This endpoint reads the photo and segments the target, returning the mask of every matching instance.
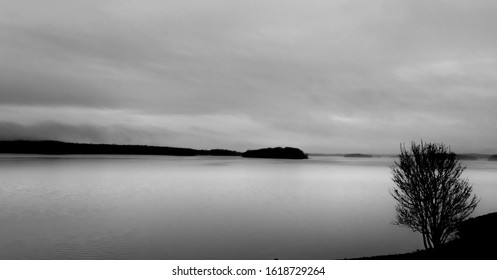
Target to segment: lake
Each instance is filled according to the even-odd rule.
[[[335,259],[408,252],[423,248],[420,234],[392,224],[395,214],[395,202],[388,192],[393,186],[389,167],[393,162],[393,158],[351,158],[318,156],[305,160],[252,159],[233,157],[114,156],[58,156],[2,155],[0,159],[0,259],[286,259]],[[482,199],[473,216],[497,211],[497,162],[482,161],[466,161],[468,168],[463,174],[473,185],[473,192]]]

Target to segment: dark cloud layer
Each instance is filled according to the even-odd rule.
[[[446,142],[458,150],[471,151],[496,148],[497,134],[494,130],[497,77],[497,4],[487,0],[467,1],[396,1],[392,0],[372,1],[277,0],[265,1],[218,0],[208,1],[102,1],[54,0],[40,1],[0,1],[0,115],[4,122],[1,137],[51,138],[116,143],[137,143],[201,147],[227,147],[242,150],[259,146],[280,145],[298,146],[313,152],[396,152],[399,142],[423,139]]]

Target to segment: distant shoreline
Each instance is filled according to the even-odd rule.
[[[31,141],[19,140],[17,141],[0,141],[0,153],[21,154],[61,155],[75,154],[98,155],[161,155],[184,156],[214,155],[217,156],[241,156],[240,152],[222,149],[200,150],[187,148],[167,147],[139,145],[96,144],[78,143],[72,143],[57,141]]]
[[[251,158],[297,159],[308,159],[307,155],[299,149],[288,147],[283,148],[279,147],[254,150],[249,150],[242,152],[224,149],[216,149],[204,150],[188,148],[136,145],[100,144],[78,143],[72,143],[48,140],[40,141],[14,140],[16,141],[0,141],[0,154],[28,154],[51,155],[146,155],[189,156],[231,156]]]
[[[373,156],[368,154],[354,153],[352,154],[345,154],[344,157],[351,158],[372,158]]]
[[[300,149],[288,147],[265,148],[256,150],[249,150],[242,152],[225,149],[197,149],[177,147],[154,146],[142,145],[98,144],[82,143],[74,143],[50,140],[0,140],[0,154],[29,154],[52,155],[148,155],[189,156],[234,156],[250,158],[301,159],[317,156],[332,156],[348,158],[370,158],[385,157],[396,158],[398,155],[386,154],[373,154],[351,153],[346,154],[338,153],[329,154],[327,153],[304,153]],[[497,161],[497,155],[472,153],[456,155],[461,160],[469,161],[476,160],[482,160]]]

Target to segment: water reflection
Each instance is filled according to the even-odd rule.
[[[345,258],[412,251],[422,246],[417,233],[391,225],[394,215],[394,202],[389,195],[391,158],[356,159],[332,157],[317,157],[304,161],[248,159],[224,157],[89,156],[37,157],[4,157],[0,159],[0,258],[7,259],[282,259],[322,259]],[[494,211],[497,200],[492,188],[497,179],[497,162],[478,162],[471,163],[465,174],[474,185],[474,192],[483,198],[476,214]]]

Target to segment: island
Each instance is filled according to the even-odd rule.
[[[308,157],[303,151],[297,148],[289,147],[281,148],[283,147],[276,147],[274,148],[267,148],[255,150],[249,150],[243,153],[242,152],[242,157],[249,158],[264,158],[285,159],[307,159]]]
[[[345,154],[344,157],[353,158],[371,158],[374,156],[370,155],[357,153],[352,153],[354,154]]]

